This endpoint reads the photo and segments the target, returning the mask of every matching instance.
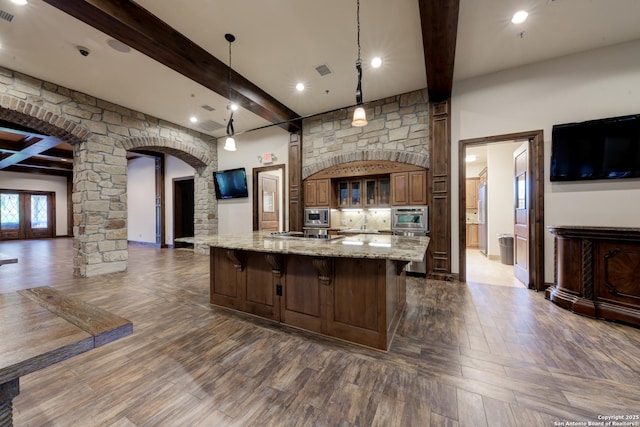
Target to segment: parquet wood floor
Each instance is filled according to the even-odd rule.
[[[70,239],[0,243],[1,251],[18,255],[19,263],[0,267],[0,293],[46,284],[134,322],[133,335],[21,378],[21,393],[14,401],[15,426],[488,426],[557,426],[569,422],[597,422],[599,415],[640,415],[640,330],[634,327],[580,317],[546,301],[543,294],[519,288],[409,278],[407,310],[388,354],[336,341],[210,306],[208,302],[208,258],[183,250],[159,249],[135,245],[129,247],[129,271],[93,278],[72,278]]]

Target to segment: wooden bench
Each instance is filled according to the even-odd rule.
[[[0,253],[0,266],[7,264],[15,263],[19,262],[17,258],[6,254]]]
[[[19,377],[44,368],[96,347],[103,345],[132,333],[133,324],[128,320],[86,303],[77,298],[68,296],[53,288],[45,286],[0,295],[0,394],[0,427],[12,426],[12,399],[19,394]]]

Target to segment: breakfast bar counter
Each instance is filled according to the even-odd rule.
[[[212,304],[244,312],[331,337],[383,350],[388,350],[406,303],[406,274],[403,268],[410,262],[423,261],[429,241],[429,237],[408,237],[385,235],[362,234],[353,236],[333,236],[329,239],[318,239],[281,235],[272,235],[266,231],[193,239],[189,242],[210,245],[210,300]]]
[[[411,262],[422,262],[430,237],[406,237],[383,234],[365,233],[352,236],[331,236],[327,239],[307,238],[276,233],[256,231],[248,233],[225,235],[217,235],[199,238],[189,238],[175,239],[184,242],[220,248],[261,252],[304,255],[355,258],[388,259]]]

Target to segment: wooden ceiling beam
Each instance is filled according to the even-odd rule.
[[[48,4],[68,14],[153,59],[228,99],[230,91],[228,82],[229,67],[202,48],[146,10],[130,0],[43,0]],[[244,108],[272,123],[277,124],[291,132],[298,130],[300,126],[297,114],[250,81],[232,70],[232,94],[234,101]]]
[[[34,167],[22,166],[18,164],[7,167],[4,171],[11,172],[25,173],[57,176],[72,177],[73,173],[72,171],[63,170],[59,169],[35,168]]]
[[[23,148],[20,142],[5,140],[0,140],[0,151],[2,151],[6,153],[14,153],[18,152]]]
[[[50,169],[54,169],[68,171],[73,171],[73,163],[71,162],[60,161],[31,157],[19,163],[17,165],[25,167],[30,167]]]
[[[18,152],[0,161],[0,170],[4,169],[8,167],[22,162],[30,157],[37,155],[58,145],[62,142],[60,139],[53,137],[44,137],[34,144],[30,145]]]
[[[58,148],[51,148],[40,153],[39,156],[44,156],[54,158],[73,160],[73,153],[71,150],[67,150]]]
[[[427,81],[427,91],[430,102],[439,102],[451,98],[454,67],[459,8],[459,0],[419,0],[419,6],[422,30],[422,35]]]

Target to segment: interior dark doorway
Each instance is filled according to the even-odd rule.
[[[195,202],[194,191],[194,181],[193,177],[188,177],[184,178],[173,178],[173,194],[174,216],[174,247],[184,247],[190,244],[175,242],[175,238],[186,237],[194,237],[194,206]]]

